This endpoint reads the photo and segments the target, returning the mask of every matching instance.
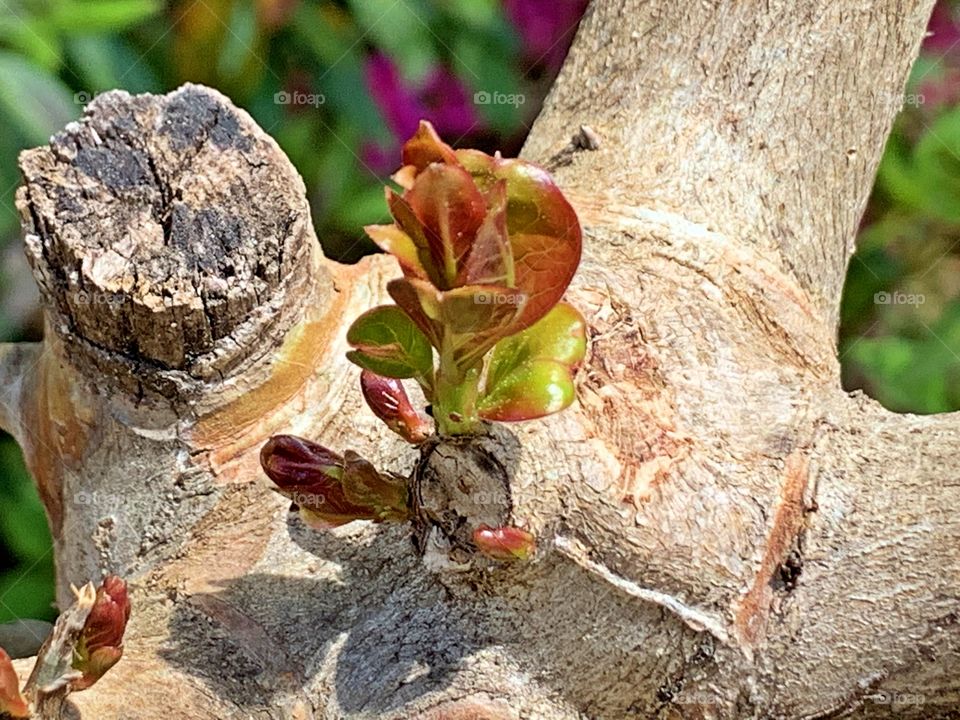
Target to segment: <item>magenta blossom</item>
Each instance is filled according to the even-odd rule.
[[[558,71],[564,60],[580,20],[588,4],[588,0],[505,0],[504,4],[507,13],[522,38],[524,45],[524,54],[527,62],[535,66],[543,65],[553,72]]]
[[[375,53],[368,58],[364,69],[365,81],[368,91],[383,115],[393,137],[392,147],[385,148],[369,145],[364,147],[364,161],[377,170],[385,173],[395,169],[393,160],[398,153],[401,141],[417,132],[421,118],[428,118],[441,134],[457,138],[481,128],[482,124],[472,102],[472,96],[460,80],[447,68],[439,65],[433,68],[421,82],[415,85],[404,80],[392,59],[382,53]]]

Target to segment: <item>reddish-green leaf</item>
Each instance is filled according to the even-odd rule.
[[[479,403],[480,416],[490,420],[513,421],[532,419],[557,412],[569,406],[574,399],[573,368],[584,359],[586,348],[586,324],[579,312],[569,304],[560,303],[534,326],[498,342],[490,359],[485,391]]]
[[[347,340],[354,349],[347,355],[350,360],[361,367],[387,377],[400,378],[415,378],[428,385],[433,369],[433,358],[430,341],[405,312],[396,306],[381,306],[367,311],[355,321],[348,331]]]
[[[369,225],[364,228],[367,234],[380,249],[396,257],[404,274],[409,277],[427,278],[426,271],[420,259],[419,250],[411,237],[396,225]]]
[[[437,242],[431,243],[427,236],[428,232],[422,222],[404,197],[387,188],[386,195],[388,206],[398,228],[409,237],[414,246],[419,264],[423,270],[423,274],[435,287],[443,287],[445,283],[443,272],[443,259],[442,252],[435,257],[434,249],[442,249]],[[401,267],[405,262],[401,260]],[[406,247],[405,252],[410,252]]]
[[[581,229],[575,212],[547,171],[529,162],[490,156],[475,150],[456,151],[457,158],[471,175],[488,201],[500,181],[507,182],[507,228],[513,253],[516,286],[527,294],[530,299],[518,324],[519,328],[528,327],[545,315],[562,297],[580,262],[582,246]]]
[[[441,282],[437,288],[444,290],[454,287],[463,264],[473,245],[477,233],[487,214],[487,209],[484,197],[477,188],[470,174],[458,165],[432,164],[418,174],[412,188],[404,194],[404,198],[423,227],[433,263]],[[409,233],[406,227],[401,222],[401,227]]]
[[[494,285],[470,285],[443,292],[437,290],[427,282],[413,279],[395,279],[388,284],[388,291],[398,304],[434,343],[441,355],[441,362],[450,357],[463,371],[472,366],[500,339],[511,333],[526,303],[526,296],[520,291],[509,287]]]
[[[486,217],[477,232],[475,240],[457,279],[457,285],[501,285],[513,287],[515,282],[514,261],[506,224],[506,181],[500,181],[489,195],[489,209]]]
[[[421,120],[417,132],[404,145],[402,151],[402,162],[405,167],[412,167],[413,171],[411,176],[424,170],[430,163],[437,163],[456,164],[456,156],[452,148],[441,140],[431,123]]]
[[[517,319],[523,311],[527,301],[526,295],[517,289],[495,285],[469,285],[441,293],[440,313],[446,346],[452,352],[457,364],[466,369],[473,365],[502,338],[514,331]]]
[[[440,325],[440,305],[441,293],[429,282],[413,278],[402,278],[389,281],[386,288],[391,297],[434,347],[440,348],[442,336],[442,329]]]

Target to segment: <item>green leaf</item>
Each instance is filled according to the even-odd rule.
[[[429,340],[404,311],[395,306],[381,306],[368,311],[359,317],[348,330],[347,339],[354,350],[348,353],[348,358],[357,365],[383,376],[401,379],[415,378],[428,385],[433,369],[433,355]]]
[[[479,403],[479,414],[488,420],[511,421],[533,419],[557,412],[569,406],[574,399],[573,368],[584,359],[586,348],[586,323],[578,311],[569,304],[560,303],[537,323],[524,331],[500,341],[496,346],[490,360],[485,393]]]
[[[429,4],[418,0],[348,0],[348,4],[364,35],[373,39],[378,47],[386,51],[399,66],[404,77],[411,81],[420,81],[435,64],[434,39],[430,29],[432,11]]]
[[[74,102],[73,95],[67,87],[53,75],[38,68],[22,58],[7,52],[0,52],[0,113],[10,121],[30,144],[39,145],[47,143],[51,135],[59,131],[69,122],[79,116],[80,105]]]
[[[63,0],[54,5],[49,13],[49,19],[61,30],[69,33],[88,32],[115,32],[129,28],[157,14],[162,6],[159,0],[95,0]]]

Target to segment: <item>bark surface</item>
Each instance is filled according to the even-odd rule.
[[[0,352],[1,423],[19,438],[55,530],[59,592],[110,570],[132,579],[134,608],[123,661],[93,689],[71,696],[65,718],[415,718],[444,719],[956,717],[960,706],[960,485],[955,478],[960,418],[899,416],[841,390],[835,344],[839,298],[858,220],[933,2],[690,2],[595,0],[525,150],[525,156],[550,167],[580,214],[586,237],[585,258],[568,296],[590,321],[590,346],[573,408],[547,420],[511,426],[488,442],[509,476],[511,514],[540,538],[538,558],[525,566],[452,568],[415,550],[409,527],[355,524],[324,534],[309,531],[269,487],[256,460],[268,435],[292,431],[339,450],[351,448],[387,470],[410,473],[418,452],[389,436],[361,403],[357,370],[345,360],[345,328],[362,311],[385,300],[384,283],[398,273],[391,260],[377,256],[346,268],[321,257],[301,181],[279,149],[247,116],[214,91],[189,85],[163,98],[108,93],[46,147],[24,153],[20,202],[29,259],[43,295],[48,329],[43,345]]]

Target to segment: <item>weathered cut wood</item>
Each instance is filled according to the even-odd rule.
[[[524,154],[553,168],[580,213],[587,240],[582,267],[568,295],[591,324],[589,358],[578,377],[578,404],[556,417],[510,427],[491,447],[509,477],[509,513],[539,535],[540,551],[533,563],[501,569],[475,562],[459,572],[414,548],[409,528],[353,524],[326,534],[311,533],[267,487],[256,462],[260,444],[273,432],[292,432],[360,453],[384,469],[409,474],[419,454],[384,432],[360,400],[356,370],[344,359],[346,325],[384,297],[383,286],[398,270],[383,257],[346,268],[323,260],[312,237],[301,186],[286,161],[249,118],[211,90],[189,87],[160,99],[111,94],[92,105],[80,125],[24,158],[27,241],[47,303],[49,329],[39,364],[24,376],[18,407],[9,413],[52,516],[61,584],[109,569],[131,577],[135,600],[125,659],[96,687],[71,699],[81,717],[153,719],[182,718],[416,718],[449,719],[953,717],[960,708],[960,487],[953,479],[960,418],[896,416],[840,389],[835,340],[838,295],[859,215],[902,84],[920,41],[931,1],[875,3],[595,1]],[[111,127],[114,152],[130,152],[129,187],[110,189],[112,174],[79,168],[74,147],[98,148],[92,130]],[[99,320],[69,295],[87,286],[121,294],[120,310]],[[200,277],[218,278],[230,262],[247,282],[219,306]],[[146,281],[113,285],[114,255],[143,260]],[[120,328],[143,317],[155,334],[133,341]],[[89,192],[98,220],[57,199],[64,192],[78,202]],[[463,512],[506,512],[500,491],[491,500]],[[161,231],[176,207],[189,222]],[[260,263],[279,272],[276,280],[256,274]],[[148,156],[161,171],[136,174]],[[441,493],[431,502],[469,504]],[[202,211],[211,204],[241,220]],[[191,321],[169,329],[169,313]],[[844,102],[816,104],[827,91]],[[269,200],[254,201],[265,182]]]
[[[157,370],[176,370],[186,377],[207,381],[218,379],[251,360],[252,339],[278,337],[293,323],[300,308],[291,307],[291,298],[302,299],[303,285],[312,280],[310,257],[313,235],[302,181],[273,141],[219,94],[187,85],[176,94],[160,97],[108,93],[97,98],[83,119],[53,138],[50,146],[23,153],[20,163],[25,183],[18,195],[28,257],[49,308],[48,318],[76,361],[87,360],[96,370],[142,392],[157,391],[183,401],[188,386],[161,378]]]

